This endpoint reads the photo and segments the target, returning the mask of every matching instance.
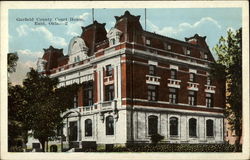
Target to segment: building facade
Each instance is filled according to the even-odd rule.
[[[153,33],[144,30],[139,22],[140,16],[135,16],[126,11],[123,16],[115,16],[116,22],[113,28],[107,33],[104,25],[95,21],[88,26],[82,28],[82,32],[81,36],[72,38],[69,44],[68,54],[64,55],[62,49],[56,49],[51,46],[47,49],[44,49],[44,56],[38,60],[37,67],[38,71],[51,77],[58,77],[60,82],[59,87],[69,85],[75,83],[79,83],[83,85],[76,94],[74,100],[74,105],[63,114],[64,120],[63,134],[64,134],[63,144],[68,147],[81,148],[90,144],[105,145],[125,145],[129,143],[150,143],[150,136],[157,133],[165,137],[161,142],[172,143],[222,143],[224,140],[224,118],[223,113],[225,106],[225,86],[223,82],[219,82],[209,76],[209,65],[213,63],[214,59],[205,41],[206,37],[202,37],[197,34],[182,41]]]

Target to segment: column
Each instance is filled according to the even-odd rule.
[[[117,78],[117,68],[116,63],[113,68],[114,68],[114,99],[117,99],[118,98],[118,94],[117,93],[118,89],[117,86],[118,88],[117,80],[118,76]]]
[[[81,130],[81,115],[79,115],[78,129],[78,138],[79,144],[79,148],[82,148],[81,141],[82,141]]]
[[[99,81],[100,87],[99,94],[100,92],[100,102],[103,102],[104,100],[104,92],[103,94],[104,89],[103,78],[103,70],[102,67],[99,75],[100,75]]]
[[[180,137],[181,141],[187,141],[187,135],[188,137],[187,133],[188,135],[187,128],[187,119],[186,115],[182,115],[181,114],[180,119],[179,125],[181,125],[180,130]]]
[[[198,132],[199,130],[198,135],[199,141],[205,141],[205,128],[206,122],[205,121],[205,117],[198,117],[198,123],[199,127],[198,125],[199,129]]]
[[[66,142],[69,142],[69,130],[68,117],[66,119]]]

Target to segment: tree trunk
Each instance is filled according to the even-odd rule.
[[[234,152],[240,152],[241,151],[240,147],[240,143],[242,134],[242,130],[237,127],[237,130],[235,131],[236,133],[236,139],[234,145]]]
[[[42,151],[45,152],[45,142],[47,142],[43,139],[39,139],[40,144],[41,142],[42,147]]]
[[[45,142],[46,146],[46,152],[48,152],[48,141]]]

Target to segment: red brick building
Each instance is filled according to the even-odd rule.
[[[58,77],[60,81],[59,87],[76,83],[81,83],[82,85],[74,100],[74,106],[63,114],[64,118],[65,127],[63,132],[66,137],[65,144],[73,144],[77,147],[84,147],[85,144],[95,143],[99,145],[116,145],[141,142],[150,142],[150,136],[157,133],[165,137],[163,142],[170,143],[222,143],[224,135],[224,118],[223,113],[225,105],[225,86],[223,82],[219,82],[213,79],[209,78],[209,65],[215,61],[206,43],[206,37],[202,37],[197,34],[182,41],[153,33],[144,30],[139,22],[140,16],[134,16],[127,11],[121,16],[115,16],[116,22],[115,26],[107,33],[105,27],[105,23],[101,24],[96,21],[88,26],[82,28],[82,33],[80,37],[75,37],[70,41],[68,54],[65,57],[62,50],[51,47],[44,49],[44,56],[38,60],[38,71],[49,75],[52,77]]]

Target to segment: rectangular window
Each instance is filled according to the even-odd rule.
[[[109,85],[105,86],[105,101],[112,101],[114,98],[114,85]]]
[[[146,39],[146,45],[150,45],[151,43],[152,42],[148,39]]]
[[[195,77],[195,73],[190,73],[189,76],[189,81],[191,82],[195,82],[196,81]]]
[[[187,55],[190,55],[191,53],[190,49],[187,49],[186,52]]]
[[[164,45],[164,49],[167,50],[171,50],[171,45],[165,42]]]
[[[148,85],[148,100],[152,101],[156,101],[157,99],[157,86],[153,85]]]
[[[204,57],[204,59],[207,60],[208,58],[208,56],[205,52]]]
[[[208,108],[213,107],[213,94],[209,93],[206,93],[206,105]]]
[[[69,122],[69,141],[77,141],[77,122],[75,121],[73,122]]]
[[[178,103],[178,89],[174,88],[169,88],[169,101],[170,103],[174,103],[174,104]]]
[[[197,97],[196,95],[197,95],[195,91],[189,91],[188,100],[188,104],[191,105],[196,105],[196,101]]]
[[[112,38],[110,41],[111,46],[114,45],[115,45],[115,38]]]
[[[74,97],[73,102],[73,107],[76,108],[78,107],[78,95],[77,93]]]
[[[88,82],[90,83],[85,83],[84,86],[83,91],[84,89],[83,98],[83,102],[84,106],[89,106],[93,105],[93,82]]]
[[[207,85],[211,85],[212,83],[211,78],[209,77],[207,77]]]
[[[106,76],[112,76],[113,72],[113,69],[111,65],[107,65],[106,68]]]
[[[177,79],[177,70],[175,69],[171,69],[171,79]]]
[[[154,65],[149,65],[149,75],[155,75],[155,70],[156,66]]]

